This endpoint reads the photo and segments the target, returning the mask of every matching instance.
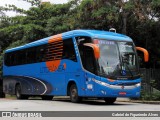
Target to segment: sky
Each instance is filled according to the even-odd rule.
[[[22,8],[26,10],[30,8],[28,7],[31,7],[31,4],[22,0],[0,0],[0,6],[5,6],[7,4],[12,4],[20,8]],[[52,3],[57,4],[61,4],[66,3],[69,1],[67,0],[41,0],[44,1],[50,1]],[[9,16],[14,16],[18,14],[14,12],[13,12],[7,12],[8,17]]]

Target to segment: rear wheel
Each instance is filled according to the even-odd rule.
[[[17,86],[16,84],[15,90],[16,98],[19,99],[28,99],[29,96],[25,95],[22,95],[21,92],[21,87],[19,83]]]
[[[113,104],[116,100],[118,98],[114,97],[106,97],[108,98],[104,98],[106,104]]]
[[[52,100],[53,98],[53,96],[48,96],[44,95],[40,97],[43,99],[41,100]]]
[[[76,103],[81,101],[81,97],[78,96],[78,92],[77,87],[75,84],[72,84],[70,87],[70,98],[71,102],[72,102]]]

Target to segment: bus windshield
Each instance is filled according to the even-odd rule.
[[[138,68],[136,56],[136,53],[134,49],[133,44],[132,42],[124,42],[112,41],[100,40],[96,40],[96,43],[94,40],[94,44],[95,43],[99,46],[100,50],[100,57],[98,60],[98,72],[100,76],[109,77],[107,78],[115,79],[119,79],[122,77],[127,79],[128,78],[135,78],[136,75],[137,77],[138,72]]]

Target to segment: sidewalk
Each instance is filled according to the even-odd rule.
[[[139,100],[132,100],[128,98],[117,98],[117,101],[120,102],[127,102],[138,103],[151,104],[160,104],[160,101],[153,101]]]
[[[130,102],[137,103],[150,104],[160,104],[160,101],[151,101],[139,100],[130,100]]]
[[[115,101],[120,102],[126,102],[137,103],[150,104],[160,104],[160,101],[152,101],[138,100],[132,100],[128,98],[117,98],[117,100]],[[59,99],[64,100],[70,100],[69,96],[56,96],[52,99],[57,100],[61,100]]]

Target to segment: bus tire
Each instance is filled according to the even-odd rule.
[[[104,98],[105,103],[108,104],[113,104],[116,100],[118,98],[114,97],[108,97]]]
[[[52,100],[53,98],[53,96],[50,96],[44,95],[40,97],[43,99],[41,100]]]
[[[15,88],[15,94],[17,99],[28,99],[29,96],[26,95],[22,95],[21,92],[21,88],[20,84],[17,84]]]
[[[76,103],[80,102],[81,101],[81,97],[78,96],[78,92],[76,84],[72,84],[70,87],[70,98],[71,102]]]

